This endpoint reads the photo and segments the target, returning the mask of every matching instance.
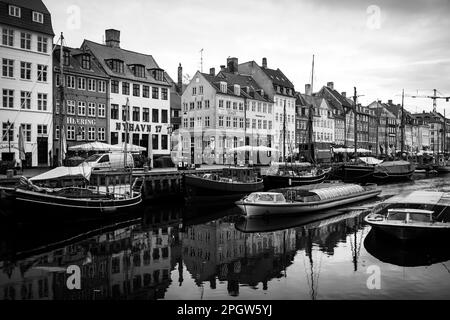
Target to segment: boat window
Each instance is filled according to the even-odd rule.
[[[282,194],[278,194],[277,196],[276,194],[276,202],[284,202],[286,201],[284,196]]]
[[[89,157],[84,161],[88,162],[94,162],[98,160],[102,155],[100,154],[96,154],[94,155],[93,155]]]
[[[259,199],[257,200],[262,201],[269,201],[273,202],[274,200],[274,198],[272,194],[260,194]]]
[[[392,212],[388,214],[387,220],[401,221],[405,221],[406,219],[406,213],[404,212]]]
[[[414,213],[410,213],[410,220],[414,221],[423,222],[430,222],[430,216],[427,214]]]
[[[109,162],[109,155],[104,155],[99,161],[98,163],[102,163]]]

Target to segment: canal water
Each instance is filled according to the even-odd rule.
[[[405,245],[376,234],[363,221],[363,217],[374,204],[389,196],[408,190],[427,190],[450,191],[450,176],[430,178],[420,176],[407,183],[384,185],[380,198],[350,207],[306,217],[244,220],[235,206],[208,208],[192,207],[186,208],[180,205],[148,206],[138,214],[106,222],[95,222],[60,225],[49,224],[35,225],[1,223],[0,238],[0,299],[89,300],[116,299],[219,299],[223,300],[256,299],[450,299],[450,246],[442,241],[423,242]],[[70,266],[79,268],[80,289],[69,289],[76,281],[67,271]]]

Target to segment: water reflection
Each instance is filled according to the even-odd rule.
[[[164,299],[227,298],[238,297],[246,299],[259,298],[261,293],[268,294],[272,298],[344,298],[362,292],[361,283],[365,284],[365,261],[376,259],[387,264],[406,266],[418,266],[446,262],[450,257],[448,249],[408,248],[405,252],[386,243],[380,242],[363,222],[361,210],[343,212],[326,212],[319,215],[265,220],[257,219],[247,220],[238,215],[235,207],[208,209],[206,208],[162,207],[148,207],[141,215],[130,220],[112,221],[106,226],[102,223],[64,226],[64,230],[50,226],[5,227],[5,231],[0,233],[0,299],[86,299]],[[69,276],[65,270],[70,264],[81,267],[81,290],[69,290],[65,284]],[[342,296],[332,296],[336,288],[344,288],[338,292]],[[200,296],[192,296],[192,292],[200,292]]]

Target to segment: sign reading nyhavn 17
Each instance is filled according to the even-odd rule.
[[[129,123],[128,126],[128,131],[131,132],[151,132],[151,125],[141,124],[137,124]],[[127,125],[126,123],[116,122],[116,130],[121,131],[126,131],[126,127]],[[161,132],[162,126],[155,126],[156,132]]]

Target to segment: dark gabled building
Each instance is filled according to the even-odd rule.
[[[67,147],[89,142],[97,141],[109,143],[109,121],[110,115],[108,106],[109,90],[109,78],[94,56],[90,52],[79,49],[67,47],[63,47],[63,56],[62,67],[64,78],[64,102],[63,111],[64,125],[66,132]],[[59,87],[60,83],[61,63],[60,58],[61,50],[61,46],[57,46],[53,52],[54,114],[53,122],[54,132],[54,161],[58,162],[61,118],[61,99]]]

